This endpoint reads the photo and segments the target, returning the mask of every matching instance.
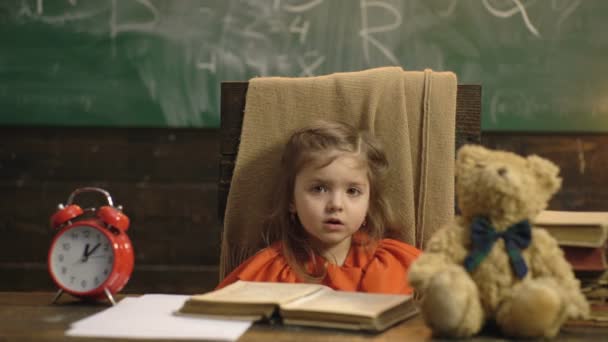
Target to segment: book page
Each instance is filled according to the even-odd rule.
[[[580,226],[587,225],[608,226],[608,212],[587,212],[565,211],[561,211],[543,210],[532,222],[537,225],[569,225]]]
[[[195,295],[191,297],[191,301],[243,303],[275,303],[277,304],[286,303],[300,297],[308,295],[327,287],[322,285],[314,284],[303,284],[283,283],[261,282],[238,281],[219,290],[200,295]]]
[[[387,310],[395,306],[412,299],[410,295],[395,295],[357,292],[335,291],[330,289],[317,292],[309,296],[298,299],[289,303],[281,305],[281,309],[285,311],[309,311],[371,317],[375,317]]]

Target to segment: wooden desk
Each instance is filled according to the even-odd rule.
[[[57,305],[50,304],[54,294],[49,292],[0,292],[0,341],[79,341],[98,342],[103,341],[114,342],[118,339],[86,338],[68,338],[64,336],[64,332],[71,323],[107,308],[107,304],[100,304],[82,303],[73,299],[68,295],[63,295]],[[336,341],[425,341],[431,339],[431,333],[419,316],[379,334],[365,334],[334,330],[293,327],[274,326],[263,324],[256,324],[245,333],[239,340],[252,342],[263,341],[282,342],[280,341],[311,342],[331,340]],[[556,341],[582,341],[599,340],[608,336],[608,328],[600,329],[564,328]],[[485,335],[471,340],[476,341],[503,341],[497,336],[489,336]],[[117,295],[117,300],[123,297]]]

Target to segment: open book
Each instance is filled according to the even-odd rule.
[[[279,316],[284,324],[305,325],[309,326],[374,331],[381,331],[416,314],[417,310],[412,297],[407,295],[377,294],[354,292],[337,291],[323,285],[238,281],[222,289],[190,297],[179,310],[179,314],[214,316],[220,315],[224,318],[263,320]]]

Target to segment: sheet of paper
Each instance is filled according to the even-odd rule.
[[[139,297],[127,297],[121,300],[117,305],[73,323],[65,334],[69,336],[81,336],[98,337],[168,339],[189,339],[235,341],[251,326],[252,322],[248,321],[220,320],[196,317],[178,316],[174,314],[190,296],[183,295],[147,294]]]

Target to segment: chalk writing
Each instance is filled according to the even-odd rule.
[[[512,16],[518,13],[521,13],[522,18],[528,30],[536,36],[540,38],[540,34],[536,28],[531,22],[528,16],[525,6],[518,0],[510,0],[514,5],[513,7],[507,10],[500,10],[494,7],[490,2],[490,0],[483,0],[483,4],[488,11],[492,14],[500,18],[507,18]]]
[[[315,76],[315,70],[322,64],[325,59],[324,55],[320,57],[316,51],[306,52],[303,57],[298,57],[298,63],[303,71],[298,76]],[[306,61],[312,58],[312,62],[308,62]]]
[[[196,68],[200,70],[208,70],[212,72],[212,73],[216,73],[216,55],[214,52],[210,52],[209,60],[205,62],[202,61],[201,56],[202,54],[207,52],[204,46],[201,46],[200,52],[198,56],[196,64]]]
[[[436,13],[441,17],[448,17],[452,15],[455,11],[458,0],[450,0],[450,1],[445,9],[441,10],[440,10]]]
[[[42,15],[44,11],[44,0],[37,0],[36,7],[36,11],[38,15]],[[68,0],[68,3],[72,5],[73,6],[77,4],[77,0]]]
[[[0,6],[1,36],[6,46],[0,54],[0,76],[8,82],[0,88],[0,104],[25,119],[43,117],[39,108],[48,109],[48,117],[90,116],[92,124],[114,115],[118,121],[173,126],[216,126],[219,122],[219,83],[228,80],[245,80],[258,76],[310,76],[389,65],[397,65],[410,69],[455,70],[461,83],[481,83],[484,87],[483,125],[499,129],[503,123],[523,127],[543,116],[577,121],[602,122],[608,132],[608,104],[605,99],[608,80],[604,80],[608,67],[604,61],[608,44],[608,24],[597,13],[608,11],[608,1],[556,0],[493,0],[471,1],[445,0],[271,0],[199,0],[179,1],[157,0],[3,0]],[[0,123],[16,121],[0,117]]]
[[[559,35],[563,23],[580,5],[582,0],[566,1],[553,0],[552,5],[553,9],[559,11],[561,10],[562,12],[559,17],[557,21],[557,31]],[[564,6],[562,11],[562,5],[560,6],[560,2]]]
[[[35,20],[49,24],[64,24],[67,22],[88,19],[99,15],[104,11],[101,9],[97,9],[77,11],[72,13],[67,11],[75,8],[78,3],[76,0],[67,0],[64,2],[69,4],[73,7],[65,10],[65,13],[57,14],[50,14],[45,11],[45,0],[36,0],[35,9],[33,11],[28,2],[24,1],[21,2],[17,17],[22,18],[26,18]]]
[[[157,8],[148,0],[135,0],[151,17],[148,21],[135,23],[120,23],[120,15],[119,6],[116,0],[112,0],[112,8],[110,20],[110,33],[111,37],[116,37],[117,34],[123,32],[149,32],[153,30],[158,23],[160,14]]]
[[[388,3],[379,1],[373,1],[361,0],[360,4],[361,10],[362,29],[359,34],[364,39],[363,48],[363,53],[368,64],[371,62],[369,47],[370,43],[374,46],[394,65],[399,65],[399,62],[396,56],[384,45],[371,34],[378,33],[383,33],[395,30],[401,25],[402,20],[399,11]],[[374,7],[386,10],[388,12],[394,15],[394,21],[385,25],[374,27],[369,27],[368,21],[369,9]]]
[[[310,21],[307,20],[303,21],[301,16],[297,16],[291,23],[289,27],[289,31],[293,33],[299,34],[299,43],[302,44],[306,41],[306,37],[310,26]]]
[[[288,12],[299,13],[304,12],[310,10],[316,6],[320,5],[323,1],[324,0],[310,0],[312,1],[305,2],[299,5],[285,4],[282,7],[282,9]],[[281,0],[275,0],[275,7],[280,6]]]

